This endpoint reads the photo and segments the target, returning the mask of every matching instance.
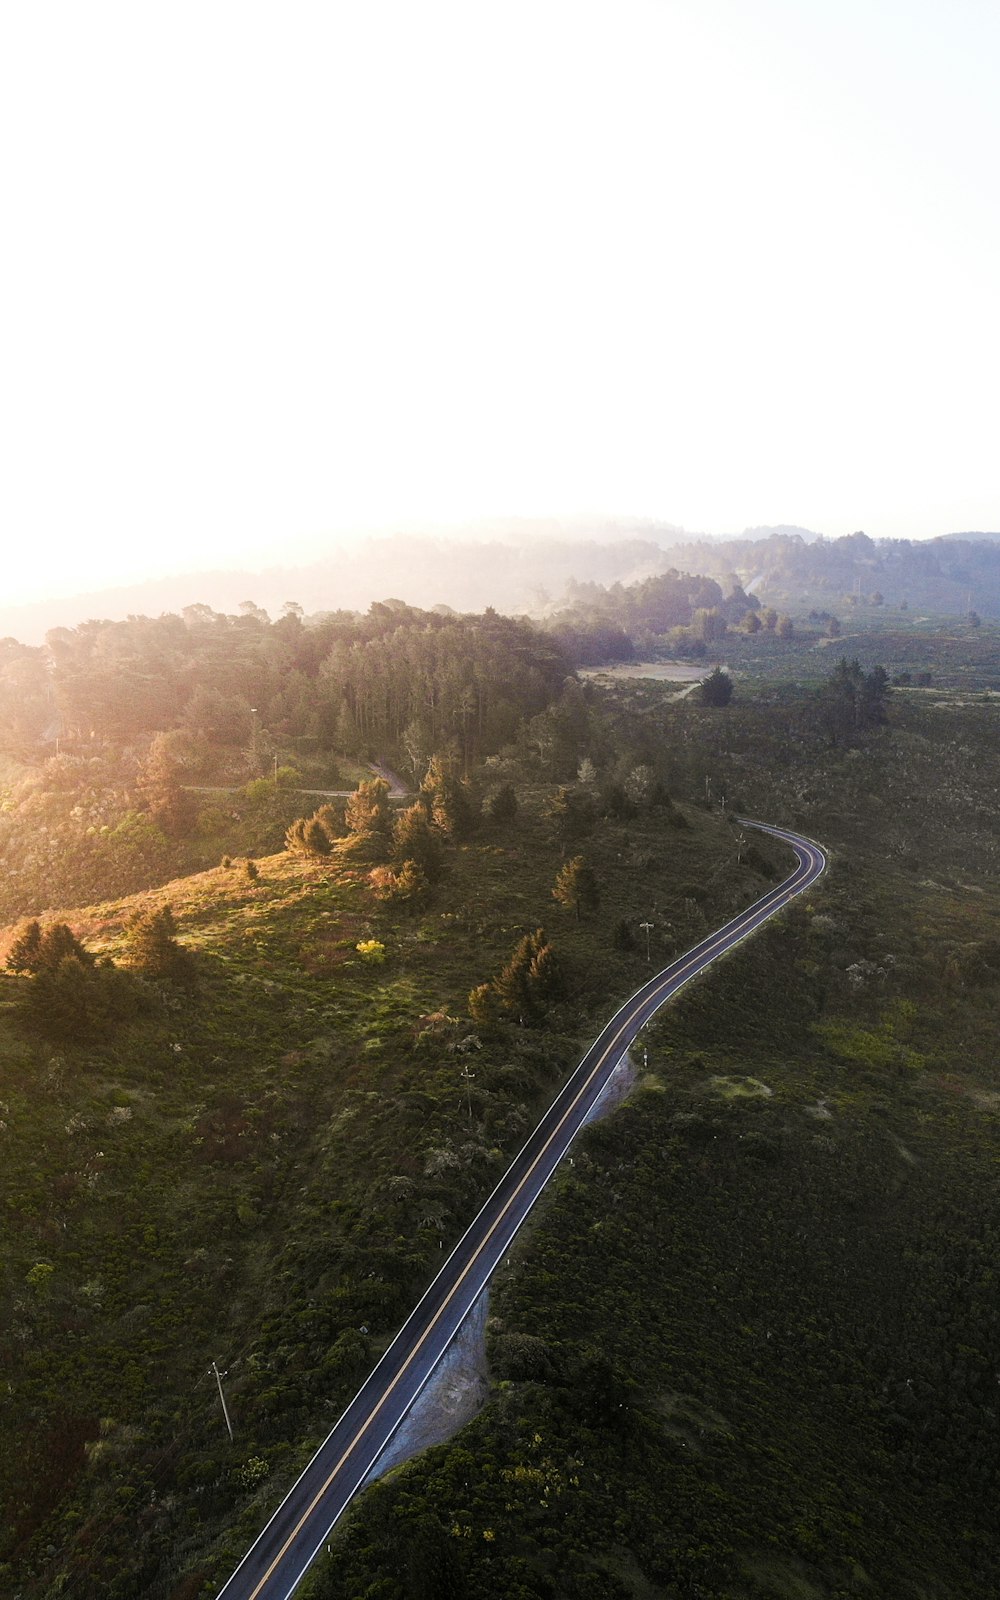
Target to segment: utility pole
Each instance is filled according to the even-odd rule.
[[[640,924],[640,929],[645,932],[646,937],[647,955],[647,963],[651,963],[650,944],[650,934],[654,924],[648,921],[645,921]]]
[[[471,1095],[471,1081],[477,1076],[469,1070],[467,1061],[463,1066],[461,1075],[465,1082],[467,1094],[467,1104],[469,1121],[471,1126],[472,1120]]]
[[[219,1395],[222,1407],[224,1417],[230,1440],[232,1443],[234,1438],[233,1431],[222,1385],[222,1377],[226,1374],[221,1374],[214,1359],[211,1364],[211,1369],[217,1380]]]

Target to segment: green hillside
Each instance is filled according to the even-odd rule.
[[[254,880],[239,861],[130,898],[64,914],[85,947],[127,964],[131,916],[171,904],[180,942],[194,957],[195,987],[141,977],[115,1030],[82,1040],[25,1005],[39,979],[8,974],[1,981],[4,1210],[2,1472],[5,1586],[23,1595],[170,1596],[202,1592],[199,1575],[224,1572],[358,1383],[609,1008],[648,973],[643,951],[613,949],[613,929],[656,915],[656,958],[762,891],[783,852],[738,862],[732,831],[716,817],[658,802],[623,822],[606,821],[581,844],[597,876],[601,908],[579,921],[550,892],[568,854],[551,787],[522,788],[518,816],[447,848],[443,875],[422,909],[404,916],[379,904],[354,841],[319,859],[286,853],[259,860]],[[472,1025],[467,991],[499,971],[524,933],[545,924],[561,970],[560,994],[526,1025]],[[228,1444],[209,1364],[224,1366],[237,1441]]]
[[[833,867],[817,891],[681,999],[651,1032],[649,1076],[626,1109],[588,1133],[493,1297],[490,1347],[495,1400],[464,1433],[371,1491],[308,1593],[317,1600],[365,1596],[599,1597],[824,1600],[857,1595],[969,1600],[997,1590],[997,1251],[1000,1229],[996,1160],[1000,1087],[995,1056],[1000,988],[1000,890],[996,854],[997,733],[994,706],[893,704],[890,726],[833,750],[815,729],[813,701],[781,695],[708,716],[688,701],[656,706],[658,687],[643,684],[639,696],[663,729],[678,786],[707,770],[713,791],[811,831],[833,849]]]
[[[23,1598],[195,1600],[214,1592],[367,1370],[599,1024],[649,972],[638,924],[652,922],[652,961],[660,966],[788,870],[789,856],[734,820],[743,813],[800,827],[831,850],[831,869],[811,895],[701,979],[649,1032],[649,1070],[626,1107],[584,1135],[491,1294],[491,1403],[456,1439],[400,1469],[361,1499],[306,1588],[316,1600],[409,1600],[414,1597],[840,1600],[849,1594],[968,1600],[996,1590],[996,1172],[1000,887],[996,707],[967,659],[957,689],[891,690],[883,723],[869,658],[815,688],[738,676],[731,704],[712,709],[655,681],[568,690],[477,770],[486,804],[477,823],[471,787],[436,790],[429,885],[400,900],[401,860],[381,868],[379,838],[324,836],[329,853],[284,852],[213,868],[105,904],[45,914],[44,926],[67,922],[85,951],[57,978],[9,972],[0,981],[3,1215],[2,1588]],[[146,972],[133,918],[169,906],[194,971]],[[556,877],[579,855],[594,870],[599,906],[554,900]],[[553,948],[530,979],[518,953],[541,926]],[[211,1361],[224,1369],[236,1440],[228,1442]],[[411,822],[408,850],[430,848]]]

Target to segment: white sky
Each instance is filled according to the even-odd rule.
[[[347,527],[491,515],[599,512],[653,516],[712,533],[793,521],[834,536],[861,527],[874,536],[999,528],[1000,7],[992,0],[332,0],[323,3],[11,0],[0,12],[0,528],[6,601],[187,567],[291,560]]]

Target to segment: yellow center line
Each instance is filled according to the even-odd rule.
[[[417,1342],[356,1433],[250,1595],[248,1600],[256,1600],[329,1489],[335,1477],[404,1376],[492,1238],[583,1096],[635,1018],[633,1013],[621,1025],[604,1049],[529,1168],[484,1237],[477,1251],[466,1264]],[[661,987],[679,986],[703,966],[707,956],[736,932],[743,923],[749,923],[760,905],[750,907],[718,932],[711,942],[684,958],[683,965],[663,978]],[[789,887],[806,864],[801,861],[799,867],[778,890],[774,908],[794,891]],[[647,1005],[659,991],[655,988],[642,1004]],[[379,1448],[384,1448],[391,1433]]]

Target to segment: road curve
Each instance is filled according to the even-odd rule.
[[[616,1013],[583,1058],[366,1381],[218,1595],[218,1600],[288,1600],[430,1376],[572,1141],[614,1069],[638,1033],[667,1000],[712,962],[726,953],[817,880],[827,863],[820,847],[787,830],[739,818],[789,844],[797,856],[797,867],[784,881],[649,980]]]

